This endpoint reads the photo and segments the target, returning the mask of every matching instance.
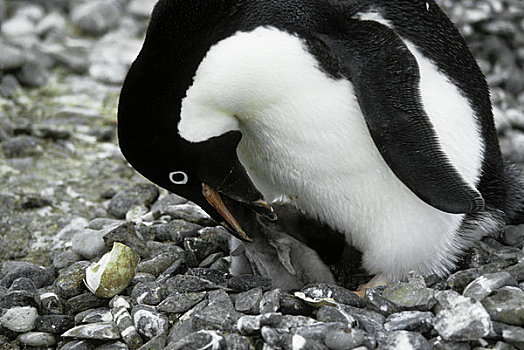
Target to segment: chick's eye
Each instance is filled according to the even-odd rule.
[[[173,184],[180,185],[187,184],[188,180],[188,175],[185,173],[181,171],[174,171],[176,172],[171,172],[169,175],[169,179]]]

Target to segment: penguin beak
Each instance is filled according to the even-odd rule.
[[[237,238],[244,241],[252,242],[253,240],[242,228],[234,216],[227,207],[218,192],[208,185],[204,183],[202,192],[209,204],[213,206],[226,222],[228,227],[231,229],[231,233]],[[277,218],[276,214],[271,206],[265,201],[260,199],[253,202],[245,203],[241,203],[252,210],[267,217],[271,220],[276,220]]]

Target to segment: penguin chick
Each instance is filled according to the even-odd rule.
[[[494,126],[487,83],[458,31],[432,0],[160,0],[155,7],[142,49],[125,79],[120,98],[118,114],[118,137],[123,154],[136,170],[153,182],[196,203],[240,239],[251,240],[246,224],[238,222],[235,211],[240,206],[272,219],[277,219],[269,203],[285,202],[344,235],[347,243],[362,251],[364,269],[390,281],[401,279],[410,271],[444,276],[454,268],[459,256],[476,238],[499,231],[505,222],[516,222],[524,217],[523,191],[514,168],[503,163]],[[293,268],[293,252],[303,249],[277,231],[265,232],[262,226],[259,239],[246,252],[256,266],[267,266],[263,254],[279,258],[277,267],[291,275],[281,249],[264,251],[264,241],[289,248]]]

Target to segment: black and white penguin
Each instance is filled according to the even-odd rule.
[[[118,114],[118,137],[123,154],[136,170],[158,185],[193,201],[242,239],[249,240],[249,234],[235,218],[235,207],[244,207],[274,219],[270,202],[288,202],[309,216],[344,234],[347,242],[363,252],[363,266],[371,273],[391,281],[403,278],[409,271],[443,276],[455,267],[458,256],[472,240],[499,230],[504,223],[523,219],[523,190],[517,186],[516,171],[501,160],[486,81],[461,36],[433,0],[160,0],[154,11],[141,52],[130,69],[122,89]]]

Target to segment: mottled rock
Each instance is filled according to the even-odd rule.
[[[97,0],[99,1],[92,1],[86,2],[75,7],[71,13],[71,17],[73,24],[86,33],[94,35],[100,35],[117,26],[120,18],[121,18],[123,10],[122,3],[114,0],[110,1],[103,0],[105,1]]]
[[[502,322],[513,325],[522,325],[524,322],[524,291],[516,287],[507,286],[497,290],[493,296],[485,298],[482,302],[482,304],[490,315],[492,320]]]
[[[276,289],[265,292],[262,297],[259,304],[259,313],[266,313],[275,312],[279,311],[280,307],[281,292],[280,289]]]
[[[197,224],[203,226],[212,226],[216,225],[216,222],[210,218],[208,214],[199,207],[193,204],[181,204],[179,205],[169,206],[165,208],[165,212],[162,214],[170,216],[173,219],[178,219],[186,221]]]
[[[103,307],[104,308],[92,309],[86,310],[79,313],[75,316],[75,321],[78,325],[78,323],[98,323],[105,322],[105,323],[113,321],[113,317],[110,309]]]
[[[342,304],[358,307],[364,306],[363,302],[356,294],[349,290],[342,287],[335,285],[319,284],[317,285],[309,286],[301,290],[307,297],[314,298],[318,298],[322,299],[329,298],[333,299],[336,302]]]
[[[107,235],[107,230],[94,230],[85,228],[74,234],[72,241],[72,250],[77,254],[87,259],[92,259],[103,254],[107,251],[103,238],[106,233]]]
[[[138,264],[137,268],[137,272],[148,273],[153,275],[157,277],[169,267],[173,264],[176,259],[178,258],[179,254],[166,253],[162,253],[155,256],[150,259],[142,261]]]
[[[232,276],[228,273],[224,273],[224,272],[212,269],[196,268],[189,268],[185,275],[192,276],[196,276],[214,283],[225,286],[228,280]]]
[[[167,337],[167,332],[165,332],[157,335],[151,339],[146,343],[139,348],[139,350],[151,350],[164,349],[166,345]]]
[[[261,300],[263,295],[262,288],[255,288],[244,292],[240,293],[236,296],[235,305],[235,309],[240,312],[250,314],[258,314]]]
[[[524,328],[519,327],[507,326],[502,331],[502,337],[504,341],[514,346],[520,350],[524,349]]]
[[[452,289],[460,293],[462,293],[465,287],[471,283],[472,281],[481,276],[482,270],[478,268],[473,268],[469,269],[461,270],[449,276],[446,282],[447,286]]]
[[[2,40],[0,40],[0,70],[13,70],[21,68],[27,61],[27,55],[23,51],[16,47],[10,45],[6,43]]]
[[[94,349],[94,345],[90,341],[84,340],[75,340],[68,342],[63,346],[59,349],[62,350],[92,350]]]
[[[155,308],[143,305],[140,305],[132,309],[132,315],[135,327],[141,335],[147,339],[151,339],[159,334],[166,332],[168,330],[169,322],[167,317],[161,313],[155,310]]]
[[[516,226],[506,226],[501,236],[502,239],[505,244],[510,246],[522,248],[524,245],[524,224]]]
[[[433,350],[471,350],[471,348],[468,342],[452,342],[444,340],[439,336],[439,337],[431,339],[429,343]]]
[[[74,263],[78,261],[82,260],[82,256],[73,251],[72,248],[68,248],[68,249],[60,253],[53,258],[53,267],[59,270],[70,266]]]
[[[171,241],[177,244],[183,242],[185,238],[198,236],[198,232],[203,226],[196,224],[184,221],[185,220],[173,220],[167,223],[153,226],[151,229],[153,231],[155,239],[162,242],[167,241]]]
[[[384,330],[385,317],[381,314],[371,310],[363,309],[345,305],[341,305],[341,310],[352,317],[357,320],[359,328],[363,328],[367,333],[373,333]]]
[[[19,336],[18,340],[23,344],[27,346],[34,347],[48,347],[53,346],[56,342],[55,338],[52,334],[43,332],[29,332],[23,334]]]
[[[437,311],[434,327],[437,332],[446,340],[455,341],[465,341],[474,340],[488,335],[491,328],[491,320],[488,313],[478,301],[467,297],[464,297],[453,291],[444,291],[436,293],[436,298],[438,302]]]
[[[99,298],[89,292],[84,293],[68,299],[65,304],[66,309],[68,313],[72,315],[89,309],[97,308],[102,307],[107,305],[107,300],[105,299]]]
[[[233,333],[232,333],[225,336],[227,350],[241,350],[248,349],[250,345],[250,341],[249,338]]]
[[[40,300],[40,310],[43,315],[54,314],[63,314],[63,306],[62,302],[56,293],[48,292],[44,292],[39,296]]]
[[[134,325],[133,319],[129,313],[128,309],[131,306],[122,298],[117,297],[112,300],[119,299],[118,301],[114,302],[114,307],[111,311],[116,324],[124,341],[128,348],[134,350],[139,348],[143,343],[141,336],[138,333]]]
[[[429,333],[430,330],[433,329],[433,325],[435,321],[435,317],[431,312],[409,311],[403,311],[405,312],[396,313],[391,315],[387,317],[384,327],[386,331],[395,331],[400,330],[413,331],[417,331],[421,333]]]
[[[113,322],[102,322],[100,323],[95,323],[77,326],[69,330],[62,335],[62,337],[69,338],[84,339],[109,340],[120,339],[120,334],[116,326]]]
[[[363,344],[365,336],[363,331],[356,329],[348,329],[344,331],[332,331],[328,332],[325,338],[325,344],[329,349],[336,350],[341,350],[352,349],[357,347]]]
[[[86,261],[79,261],[64,269],[60,271],[58,278],[54,281],[54,287],[56,294],[65,299],[81,294],[85,289],[83,281],[85,277],[85,269],[90,266],[90,262]]]
[[[37,317],[35,324],[35,330],[40,332],[44,332],[56,334],[61,334],[71,328],[75,325],[74,319],[72,316],[62,315],[45,315]]]
[[[132,251],[139,255],[143,258],[149,258],[149,250],[146,243],[141,236],[138,235],[134,224],[130,222],[127,222],[120,225],[109,230],[103,237],[105,244],[107,248],[111,248],[114,244],[116,242],[122,243],[129,247]]]
[[[400,282],[389,286],[383,291],[382,296],[390,300],[401,310],[412,310],[427,311],[431,309],[436,303],[433,290],[419,285]]]
[[[283,314],[308,316],[312,314],[314,308],[306,303],[302,300],[292,295],[285,293],[280,294],[279,307],[276,311],[280,310]],[[271,312],[271,309],[267,310],[267,311]],[[261,310],[262,313],[262,307]]]
[[[501,287],[508,285],[516,286],[518,284],[514,279],[509,273],[505,271],[493,273],[483,275],[476,279],[468,285],[465,289],[463,293],[464,296],[473,298],[480,301],[491,294],[495,290]]]
[[[209,330],[203,330],[187,335],[181,339],[175,342],[168,345],[167,349],[172,350],[184,350],[213,349],[226,349],[226,341],[224,337],[220,332]]]
[[[27,332],[33,329],[38,315],[38,310],[33,307],[26,307],[16,307],[5,310],[0,318],[0,324],[4,327],[12,331],[21,333],[23,332]]]
[[[283,318],[281,313],[268,313],[255,316],[248,315],[240,317],[237,321],[236,327],[241,335],[253,335],[257,333],[261,330],[262,326],[276,326],[281,322]]]
[[[398,308],[393,302],[386,298],[382,296],[380,292],[374,289],[368,289],[365,291],[365,295],[364,302],[367,308],[373,310],[387,316],[399,311]]]
[[[316,319],[323,322],[339,322],[348,324],[348,326],[354,326],[357,324],[357,320],[352,316],[341,309],[337,307],[329,306],[323,306],[318,310],[316,315]]]
[[[194,292],[199,292],[222,288],[220,286],[214,283],[202,278],[196,276],[186,275],[176,275],[173,277],[168,279],[165,283],[168,289],[169,294],[179,293]]]
[[[37,62],[27,62],[22,68],[16,75],[18,81],[24,86],[33,88],[42,86],[46,84],[50,77],[50,74],[46,67],[41,63]]]
[[[232,302],[228,295],[222,290],[215,291],[209,292],[208,296],[209,304],[202,309],[194,313],[191,322],[195,329],[211,329],[227,331],[233,331],[235,328],[237,320],[242,316],[234,308]]]
[[[426,339],[421,335],[417,333],[413,332],[403,331],[395,331],[388,334],[384,347],[385,349],[398,350],[429,350],[431,349],[430,345]]]
[[[163,301],[158,305],[157,310],[166,313],[183,313],[189,310],[204,299],[207,295],[206,292],[200,292],[196,293],[183,293],[171,295]]]
[[[157,305],[165,299],[167,295],[167,288],[165,285],[159,284],[155,282],[147,282],[145,283],[139,283],[133,287],[133,290],[131,295],[137,304]]]
[[[2,263],[2,268],[0,271],[0,285],[9,288],[16,279],[23,277],[30,279],[34,284],[36,288],[44,287],[50,285],[53,281],[53,276],[46,268],[30,263],[19,261],[6,261]]]
[[[42,148],[40,144],[40,140],[38,138],[31,136],[24,135],[20,136],[17,136],[3,142],[2,141],[2,146],[4,153],[8,158],[21,157],[30,157],[38,155],[42,153]]]
[[[244,292],[254,288],[260,288],[265,291],[269,290],[271,287],[271,281],[269,278],[258,275],[240,275],[238,276],[234,276],[228,280],[227,287],[231,289],[236,292]]]
[[[159,194],[158,188],[151,184],[140,184],[135,186],[130,187],[119,192],[111,199],[108,208],[109,213],[120,219],[124,218],[128,210],[134,205],[141,205],[148,206],[154,202],[158,198]]]

